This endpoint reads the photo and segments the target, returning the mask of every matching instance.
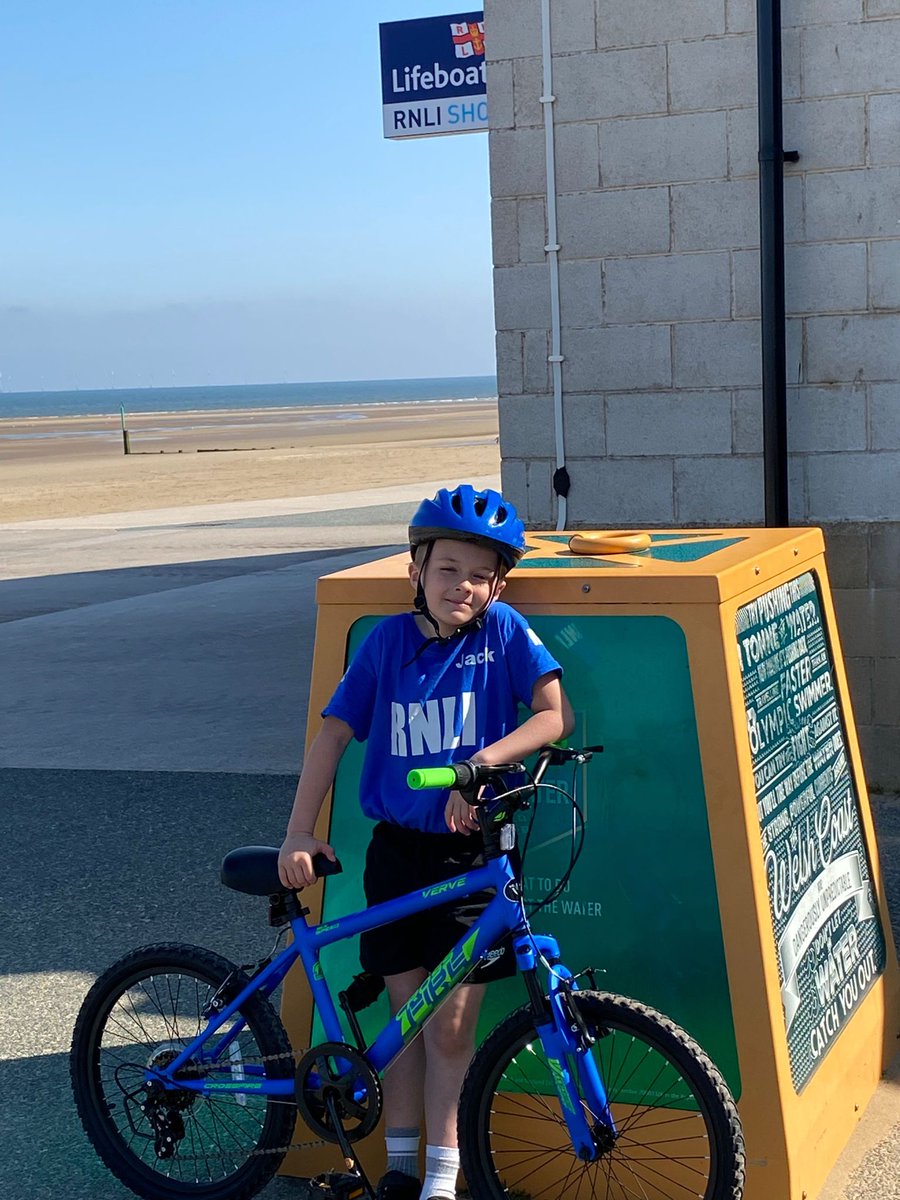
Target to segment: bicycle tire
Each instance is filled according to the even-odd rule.
[[[530,1006],[515,1010],[488,1036],[472,1060],[460,1094],[459,1135],[463,1169],[472,1195],[480,1200],[572,1200],[640,1198],[644,1200],[741,1200],[746,1159],[737,1108],[720,1073],[698,1044],[678,1025],[646,1005],[608,993],[580,992],[573,997],[589,1030],[598,1037],[593,1049],[619,1135],[614,1146],[594,1162],[582,1162],[575,1155],[551,1080]],[[647,1104],[650,1091],[657,1094],[654,1105]],[[516,1058],[527,1049],[527,1063]]]
[[[74,1030],[70,1061],[72,1087],[81,1123],[98,1156],[122,1183],[145,1200],[174,1200],[188,1196],[204,1200],[244,1200],[259,1191],[274,1175],[293,1136],[296,1114],[294,1102],[266,1096],[236,1095],[202,1097],[190,1092],[174,1093],[184,1131],[171,1158],[161,1159],[156,1156],[154,1130],[138,1106],[146,1096],[143,1080],[147,1065],[168,1060],[202,1030],[202,1010],[230,973],[238,990],[249,982],[231,962],[205,949],[181,944],[157,944],[133,951],[108,969],[94,984],[83,1002]],[[238,1079],[244,1059],[276,1056],[264,1066],[270,1079],[293,1076],[292,1049],[280,1019],[265,996],[254,994],[239,1011],[246,1024],[227,1051],[222,1068]]]

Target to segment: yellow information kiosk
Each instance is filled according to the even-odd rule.
[[[644,1001],[672,1017],[700,1042],[722,1071],[738,1103],[747,1142],[747,1200],[813,1200],[897,1049],[900,1032],[900,983],[819,529],[658,532],[618,542],[585,535],[558,533],[530,533],[528,554],[510,577],[505,599],[522,611],[562,665],[578,723],[572,744],[603,743],[606,751],[585,767],[579,789],[587,823],[585,851],[567,889],[536,924],[559,936],[570,966],[599,968],[599,986]],[[411,608],[406,555],[398,555],[321,578],[310,709],[310,730],[364,634],[383,616]],[[345,756],[318,831],[334,842],[345,869],[325,885],[323,918],[364,906],[360,876],[369,827],[357,800],[362,748],[353,743]],[[526,864],[526,887],[541,896],[559,879],[568,862],[567,811],[549,805],[539,810]],[[283,1010],[295,1047],[317,1040],[305,987],[289,977]],[[523,999],[517,979],[492,986],[482,1017],[485,1031]],[[359,964],[345,942],[323,955],[329,979],[349,981]],[[336,1164],[294,1154],[284,1166],[299,1175]]]

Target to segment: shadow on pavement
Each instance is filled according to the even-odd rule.
[[[274,937],[266,922],[266,900],[232,893],[219,883],[219,863],[229,849],[244,843],[279,844],[295,787],[295,776],[165,772],[14,770],[0,771],[0,810],[4,815],[4,869],[0,877],[0,904],[5,926],[0,955],[0,1044],[0,1089],[9,1101],[0,1107],[0,1194],[6,1200],[37,1200],[57,1196],[66,1200],[116,1200],[129,1194],[100,1163],[83,1134],[73,1105],[68,1074],[68,1049],[77,1012],[93,977],[133,947],[163,941],[182,941],[206,946],[239,962],[255,961],[268,951]],[[261,1195],[296,1200],[306,1193],[296,1180],[278,1178]]]
[[[226,890],[218,881],[221,858],[240,844],[280,844],[295,789],[297,776],[178,772],[11,769],[0,771],[0,809],[5,815],[4,870],[0,879],[0,908],[6,915],[0,967],[3,974],[68,971],[97,973],[131,947],[156,941],[182,940],[206,944],[227,956],[248,955],[270,942],[265,901]]]
[[[335,549],[156,564],[152,565],[29,577],[4,580],[0,590],[0,623],[24,619],[187,587],[292,567],[354,553],[354,548]],[[377,554],[382,547],[359,547]]]
[[[316,584],[320,575],[377,557],[375,546],[348,549],[196,560],[176,564],[7,581],[0,591],[9,619],[0,624],[0,660],[16,665],[14,685],[0,690],[0,767],[243,772],[291,772],[298,766],[302,750],[316,616]]]
[[[134,1195],[103,1166],[84,1134],[71,1095],[67,1052],[0,1062],[0,1088],[6,1097],[15,1098],[0,1109],[0,1144],[4,1145],[0,1184],[4,1200],[125,1200]],[[277,1177],[258,1194],[265,1200],[306,1200],[308,1191],[304,1181],[288,1177]]]

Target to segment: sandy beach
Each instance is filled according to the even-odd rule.
[[[309,409],[277,409],[131,415],[128,420],[131,455],[125,456],[119,417],[47,417],[0,421],[0,522],[13,522],[150,509],[172,506],[316,495],[446,477],[462,479],[499,472],[497,409],[494,401],[467,401]]]

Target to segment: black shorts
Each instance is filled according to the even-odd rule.
[[[375,826],[366,857],[364,891],[369,906],[421,889],[484,865],[483,845],[479,834],[427,833],[382,822]],[[381,976],[394,975],[418,968],[431,971],[475,922],[495,894],[491,888],[361,934],[360,961],[365,971]],[[470,983],[481,983],[515,974],[514,956],[508,938],[504,938],[466,979]]]

